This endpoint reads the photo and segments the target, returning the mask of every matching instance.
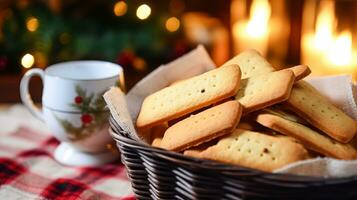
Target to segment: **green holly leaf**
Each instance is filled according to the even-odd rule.
[[[87,97],[86,96],[86,91],[82,89],[78,84],[75,89],[78,96],[82,97],[83,98]]]

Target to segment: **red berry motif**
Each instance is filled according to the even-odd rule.
[[[76,104],[78,104],[82,103],[83,99],[81,96],[76,96],[74,100]]]
[[[90,114],[84,114],[81,116],[81,120],[83,124],[88,124],[92,122],[93,118]]]

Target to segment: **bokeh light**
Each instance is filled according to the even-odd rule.
[[[126,14],[127,10],[127,5],[124,1],[121,1],[117,2],[114,6],[114,10],[113,10],[115,15],[118,16],[122,16]]]
[[[26,25],[27,29],[31,32],[33,32],[37,30],[39,26],[39,22],[37,18],[33,17],[29,17],[26,23]]]
[[[34,56],[28,53],[24,55],[21,60],[21,65],[25,68],[31,68],[33,65],[35,61],[34,58]]]
[[[168,19],[167,20],[165,24],[167,30],[171,32],[174,32],[178,30],[180,26],[180,22],[178,18],[174,17],[172,17]]]
[[[141,5],[137,8],[136,14],[137,16],[140,20],[144,20],[146,19],[150,16],[151,12],[151,8],[146,4],[143,4]]]

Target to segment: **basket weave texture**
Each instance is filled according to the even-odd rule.
[[[357,176],[342,178],[322,178],[281,174],[273,174],[247,168],[229,165],[211,161],[192,158],[184,156],[178,153],[168,151],[150,146],[136,141],[130,138],[129,134],[123,131],[112,118],[110,118],[111,134],[116,143],[121,153],[122,162],[126,166],[128,175],[131,181],[133,191],[138,199],[215,199],[311,199],[357,199]]]

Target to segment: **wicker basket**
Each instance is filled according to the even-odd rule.
[[[338,178],[328,179],[312,177],[292,175],[273,174],[247,168],[234,166],[211,161],[192,158],[184,156],[178,153],[167,151],[137,142],[129,137],[115,122],[111,117],[110,122],[112,130],[111,133],[122,155],[122,161],[126,167],[128,175],[131,181],[132,187],[135,194],[138,199],[233,199],[357,199],[357,176],[345,178]]]

